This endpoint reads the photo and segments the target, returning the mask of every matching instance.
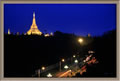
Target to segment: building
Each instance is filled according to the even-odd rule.
[[[91,34],[88,34],[87,37],[91,37]]]
[[[49,37],[50,35],[48,33],[43,35],[46,37]]]
[[[35,17],[35,13],[33,13],[33,21],[31,26],[29,30],[28,30],[26,34],[28,35],[32,35],[30,34],[35,35],[41,35],[43,33],[41,32],[40,31],[37,26],[36,23]]]

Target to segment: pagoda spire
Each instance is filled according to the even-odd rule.
[[[32,24],[30,28],[27,32],[28,35],[34,34],[37,35],[41,35],[43,33],[41,32],[40,31],[37,26],[35,18],[35,11],[33,14],[33,19]]]
[[[33,14],[33,19],[35,16],[35,11]]]
[[[30,27],[36,28],[37,27],[36,22],[35,15],[35,11],[33,14],[33,19],[32,26]]]
[[[11,33],[9,28],[8,31],[8,35],[12,34]]]

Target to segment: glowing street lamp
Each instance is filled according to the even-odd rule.
[[[70,68],[66,65],[63,67],[66,69]]]
[[[77,56],[73,55],[74,58]]]
[[[50,77],[48,78],[52,77],[52,74],[51,73],[48,73],[47,77]]]
[[[86,61],[87,60],[83,60],[84,64]]]
[[[81,39],[80,37],[78,40],[79,43],[82,43],[83,41],[82,37]]]
[[[73,62],[78,63],[78,60],[77,59]]]
[[[64,63],[65,61],[65,59],[61,59],[60,63],[59,61],[59,67],[60,65],[59,71],[61,71],[61,67],[63,66],[61,66],[63,61]]]
[[[44,66],[40,69],[45,70],[45,67]]]
[[[63,62],[65,62],[65,59],[60,60]]]
[[[84,38],[79,38],[78,41],[80,44],[81,45],[80,48],[79,52],[83,53],[81,52],[83,52],[82,49],[82,45],[84,40],[82,39]]]

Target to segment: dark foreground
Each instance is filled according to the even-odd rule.
[[[81,76],[80,73],[77,74],[73,77],[116,77],[116,35],[116,30],[112,30],[114,31],[110,31],[99,37],[81,37],[84,39],[84,43],[82,44],[79,43],[78,40],[79,37],[72,34],[65,34],[60,32],[56,32],[54,35],[54,36],[49,37],[39,36],[31,35],[33,36],[21,35],[5,35],[4,38],[4,77],[32,77],[32,76],[35,72],[35,70],[40,68],[43,66],[47,66],[58,63],[62,58],[65,58],[66,59],[73,56],[75,54],[77,54],[83,57],[87,55],[89,50],[94,50],[95,52],[94,56],[96,57],[99,62],[99,63],[93,66],[87,66],[87,72],[84,72]]]

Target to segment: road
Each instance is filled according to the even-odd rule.
[[[68,68],[67,69],[65,68],[61,69],[61,71],[58,71],[56,68],[56,71],[52,72],[54,71],[50,70],[48,71],[50,72],[46,71],[45,74],[46,72],[45,76],[48,74],[46,73],[51,73],[53,76],[54,77],[62,78],[71,77],[76,75],[76,73],[80,73],[81,76],[85,71],[86,73],[86,68],[87,70],[86,65],[97,63],[99,62],[95,60],[97,59],[96,58],[91,56],[90,54],[87,58],[86,56],[86,60],[85,58],[77,58],[78,62],[74,62],[75,59],[73,60],[74,61],[69,64],[70,63],[66,61],[66,64],[68,64]],[[65,65],[64,63],[62,67]],[[51,68],[54,70],[55,70],[55,69]],[[51,65],[49,68],[50,69]],[[69,59],[68,61],[70,61]],[[90,60],[90,58],[91,58],[91,59]],[[55,66],[56,66],[56,65],[55,64]],[[58,65],[57,64],[57,66],[58,66]],[[53,66],[52,65],[52,67],[53,67]]]
[[[56,74],[56,77],[60,78],[69,76],[71,74],[71,70],[68,70],[64,72],[58,72],[60,73]]]
[[[64,71],[60,72],[59,71],[56,75],[56,77],[62,78],[71,77],[76,75],[76,73],[80,73],[81,76],[85,71],[86,73],[86,68],[87,70],[86,65],[89,64],[94,63],[92,64],[97,63],[98,63],[95,58],[94,56],[91,60],[87,61],[87,63],[85,63],[82,61],[76,64],[71,64],[73,65],[69,66],[69,70]]]

